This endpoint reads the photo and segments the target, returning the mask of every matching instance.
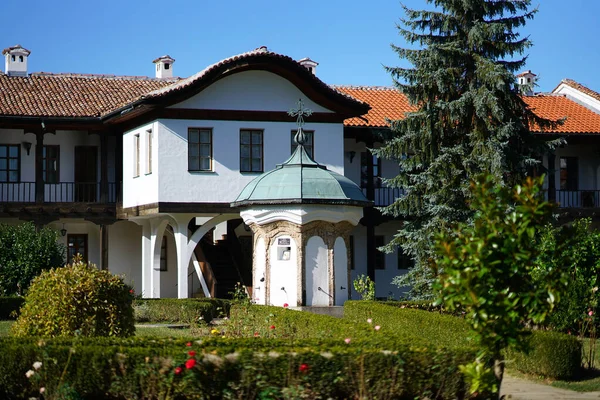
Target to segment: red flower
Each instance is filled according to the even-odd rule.
[[[309,369],[309,366],[308,365],[303,363],[299,367],[299,372],[303,373],[307,373]]]
[[[186,345],[187,347],[191,347],[192,345],[192,343],[191,342],[187,342]]]
[[[196,360],[194,359],[188,359],[185,364],[185,366],[188,370],[189,369],[193,368],[196,364]]]
[[[182,368],[180,367],[176,367],[174,371],[175,374],[178,375],[182,372]]]
[[[134,294],[134,289],[130,289],[129,293],[132,294]]]
[[[259,336],[259,332],[254,332],[254,337],[258,337]]]
[[[190,356],[193,357],[196,355],[196,352],[192,350],[188,352],[189,357]]]
[[[272,325],[268,328],[272,330],[276,328],[274,327],[276,326]]]
[[[289,304],[288,303],[284,303],[283,306],[285,308],[289,307]]]

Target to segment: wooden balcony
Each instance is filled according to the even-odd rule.
[[[548,195],[553,193],[546,192],[546,199],[558,204],[559,208],[582,209],[587,209],[600,208],[600,190],[556,190],[553,197]]]
[[[108,189],[105,200],[102,197],[101,188],[102,184],[99,182],[60,182],[54,184],[44,183],[44,203],[92,203],[115,204],[117,197],[117,184],[113,182],[107,183]],[[36,203],[36,186],[35,182],[19,182],[17,183],[0,183],[0,202],[7,203]]]
[[[399,188],[382,187],[378,188],[374,188],[374,198],[368,200],[374,201],[374,207],[384,207],[394,203],[397,198],[404,196],[405,192],[404,189]],[[362,191],[368,199],[368,192],[367,188],[363,188]]]

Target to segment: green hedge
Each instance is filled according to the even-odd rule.
[[[14,320],[18,315],[20,309],[24,302],[24,297],[16,297],[9,296],[11,297],[0,297],[0,320]]]
[[[408,307],[402,308],[407,303],[401,302],[378,302],[350,301],[345,303],[344,310],[344,319],[359,324],[369,318],[384,329],[389,330],[391,335],[418,340],[428,339],[439,346],[458,348],[470,345],[468,338],[469,334],[469,326],[464,319],[442,314],[438,311],[428,312]],[[577,379],[581,373],[581,344],[576,337],[554,332],[542,331],[534,331],[529,338],[530,350],[528,354],[514,352],[508,352],[506,356],[509,368],[514,368],[522,372],[558,379]],[[427,303],[415,302],[408,302],[425,308]]]
[[[55,394],[62,372],[67,366],[62,382],[83,399],[105,398],[110,399],[158,398],[168,392],[176,399],[253,398],[401,398],[461,399],[465,397],[465,384],[457,366],[471,359],[474,354],[463,351],[446,351],[432,347],[416,347],[403,343],[397,343],[390,349],[365,346],[360,340],[348,344],[338,339],[319,340],[315,339],[292,341],[286,339],[260,338],[234,339],[217,337],[191,343],[188,347],[185,340],[127,339],[50,339],[40,344],[36,338],[15,340],[11,338],[0,338],[0,399],[28,398],[39,393],[39,387],[43,385],[48,396]],[[36,361],[42,361],[42,367],[29,379],[24,376]],[[189,370],[185,364],[192,358],[197,364]],[[190,350],[196,351],[195,355],[187,355]],[[175,373],[179,366],[181,373]]]
[[[507,365],[509,368],[513,367],[522,372],[558,379],[564,379],[566,380],[578,378],[581,373],[582,357],[582,344],[576,337],[556,332],[544,331],[536,331],[528,338],[530,350],[528,354],[521,353],[512,351],[507,353],[506,357],[508,361]]]
[[[210,322],[213,318],[229,314],[230,302],[226,300],[216,299],[137,299],[133,304],[136,322],[188,323],[201,321]]]

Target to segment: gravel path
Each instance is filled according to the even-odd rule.
[[[557,388],[547,385],[536,383],[509,375],[504,376],[501,388],[501,394],[506,395],[505,399],[520,400],[579,400],[600,399],[600,392],[591,392],[583,393]]]

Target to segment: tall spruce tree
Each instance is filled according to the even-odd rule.
[[[448,229],[453,222],[469,222],[473,212],[468,208],[470,180],[481,174],[492,174],[495,184],[512,185],[521,181],[527,170],[539,163],[540,157],[556,143],[539,141],[528,128],[535,125],[545,128],[556,123],[538,118],[520,96],[515,74],[524,67],[526,59],[521,54],[532,45],[528,38],[522,38],[517,31],[538,11],[530,8],[530,0],[426,0],[433,10],[416,11],[403,6],[406,15],[398,26],[400,33],[413,48],[392,47],[399,57],[412,63],[411,68],[387,67],[397,87],[417,109],[401,120],[392,121],[390,136],[376,153],[380,157],[397,160],[401,173],[387,182],[388,186],[405,188],[406,194],[384,210],[385,214],[403,218],[406,222],[385,250],[392,252],[400,245],[406,254],[415,260],[415,267],[406,275],[395,278],[394,283],[400,286],[411,286],[410,297],[417,299],[431,298],[435,274],[430,267],[433,254],[433,240],[436,233]]]

